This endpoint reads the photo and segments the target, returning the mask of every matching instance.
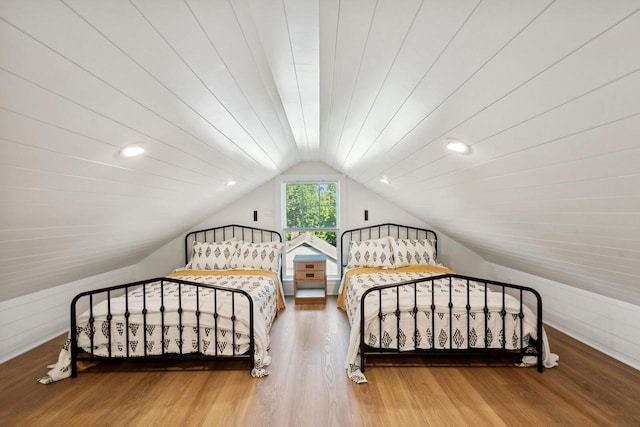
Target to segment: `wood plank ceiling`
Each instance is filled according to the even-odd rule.
[[[640,1],[542,0],[531,1],[463,0],[453,2],[418,0],[117,0],[2,0],[0,12],[0,301],[137,262],[162,244],[300,161],[321,161],[375,191],[471,248],[485,260],[640,305],[640,48]],[[462,156],[445,151],[443,138],[454,137],[471,145],[471,154]],[[117,152],[128,143],[145,144],[145,157],[125,160]],[[227,188],[229,178],[239,183]]]

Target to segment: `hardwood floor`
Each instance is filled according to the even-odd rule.
[[[78,425],[112,425],[146,426],[150,425],[299,426],[455,425],[528,426],[603,426],[640,425],[640,372],[598,352],[547,326],[552,351],[560,354],[560,366],[540,374],[533,368],[460,366],[391,366],[382,362],[367,367],[368,384],[358,385],[348,380],[343,368],[348,342],[348,323],[345,313],[337,309],[333,298],[325,305],[296,306],[288,299],[288,307],[276,321],[271,333],[271,375],[261,379],[251,378],[244,366],[236,363],[213,364],[199,369],[179,364],[159,371],[129,372],[123,367],[101,366],[80,373],[79,377],[44,386],[34,380],[47,372],[46,365],[55,361],[64,337],[53,340],[0,366],[0,426]]]

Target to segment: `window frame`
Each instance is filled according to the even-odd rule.
[[[283,242],[286,246],[286,233],[293,231],[303,232],[308,231],[327,231],[336,233],[336,250],[338,255],[340,252],[340,232],[341,226],[344,222],[344,212],[346,188],[344,175],[281,175],[276,181],[276,192],[277,197],[276,206],[279,206],[277,219],[279,230],[283,237]],[[286,184],[321,184],[324,183],[336,183],[336,221],[335,228],[290,228],[286,226]],[[283,279],[288,280],[292,280],[293,276],[287,273],[286,251],[283,255]],[[328,274],[327,278],[335,280],[340,278],[340,266],[338,266],[336,274]],[[340,261],[336,259],[338,265]]]

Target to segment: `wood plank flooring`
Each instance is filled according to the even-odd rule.
[[[565,426],[640,426],[640,372],[598,352],[547,326],[552,351],[560,354],[560,366],[540,374],[533,368],[460,366],[394,366],[381,362],[367,367],[368,384],[358,385],[348,380],[343,368],[349,333],[347,315],[336,307],[334,297],[325,305],[296,306],[288,299],[288,307],[276,321],[272,331],[270,376],[260,379],[251,378],[244,366],[234,362],[193,367],[177,363],[157,371],[129,372],[125,366],[102,366],[80,373],[78,378],[65,380],[46,386],[38,384],[34,379],[46,373],[46,365],[55,361],[64,337],[53,340],[0,366],[0,426],[90,425],[127,426],[173,425],[178,426],[378,426],[416,425]]]

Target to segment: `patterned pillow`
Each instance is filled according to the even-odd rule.
[[[413,239],[391,239],[391,245],[394,257],[396,267],[415,265],[437,265],[435,257],[435,251],[433,243],[430,239],[423,239],[419,240]]]
[[[347,268],[362,267],[376,267],[386,269],[394,268],[394,262],[390,245],[386,243],[381,243],[375,240],[369,240],[360,242],[352,241],[350,243],[349,254]]]
[[[242,241],[238,241],[238,249],[234,258],[231,264],[231,268],[238,269],[261,269],[276,272],[280,271],[281,254],[284,246],[281,242],[275,242],[253,243]]]
[[[193,241],[191,260],[185,268],[199,270],[223,270],[229,268],[229,264],[236,252],[237,246],[237,241],[209,242],[201,242]]]

